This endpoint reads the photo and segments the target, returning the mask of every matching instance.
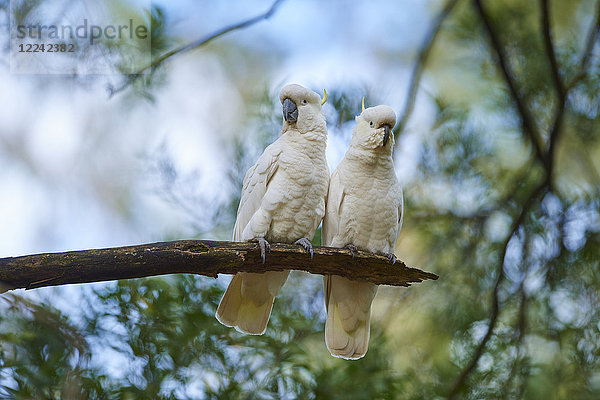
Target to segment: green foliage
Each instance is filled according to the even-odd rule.
[[[89,378],[85,371],[90,355],[88,344],[83,332],[69,322],[66,316],[48,304],[40,304],[15,296],[9,295],[3,298],[3,312],[0,316],[0,378],[8,378],[11,382],[9,386],[0,385],[0,398],[28,399],[35,398],[43,399],[88,398],[86,390],[94,391],[98,384]]]
[[[390,362],[384,349],[385,339],[375,327],[372,351],[358,364],[323,358],[322,323],[319,310],[324,300],[317,292],[307,298],[306,293],[319,291],[320,287],[299,276],[293,276],[288,284],[295,287],[278,299],[266,335],[261,337],[241,334],[216,322],[214,314],[222,293],[221,286],[204,278],[183,275],[124,281],[107,285],[89,294],[82,306],[84,313],[82,327],[73,326],[60,311],[45,303],[35,304],[14,296],[8,297],[8,311],[0,320],[1,355],[0,376],[10,378],[0,393],[1,398],[89,399],[96,398],[143,399],[226,398],[238,399],[275,398],[320,398],[328,393],[348,393],[348,398],[377,398],[393,387],[393,380],[387,376]],[[364,367],[384,380],[375,386],[360,385]],[[102,366],[112,352],[119,355],[119,362],[108,368]],[[345,380],[353,375],[355,387],[345,386]],[[321,360],[315,369],[315,359]]]

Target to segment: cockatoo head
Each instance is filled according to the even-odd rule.
[[[357,124],[354,130],[351,145],[366,149],[376,150],[379,149],[386,153],[391,153],[393,148],[394,140],[392,129],[396,122],[396,117],[395,113],[391,107],[384,105],[377,106],[364,109],[364,98],[363,100],[363,110],[361,114],[355,118]]]
[[[280,98],[283,108],[283,123],[282,134],[290,129],[294,129],[298,131],[302,134],[312,132],[318,132],[326,135],[326,121],[321,107],[325,102],[327,98],[326,91],[322,100],[318,94],[297,84],[290,84],[281,89]]]

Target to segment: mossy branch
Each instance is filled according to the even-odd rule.
[[[263,265],[257,243],[241,242],[222,242],[202,240],[183,240],[122,247],[29,255],[17,257],[0,258],[0,292],[20,288],[31,289],[41,287],[136,278],[177,273],[190,273],[214,277],[220,274],[233,274],[240,271],[260,273],[265,271],[300,270],[315,274],[334,274],[358,280],[364,280],[383,285],[405,286],[425,280],[439,278],[435,274],[408,267],[400,259],[392,266],[386,257],[360,251],[353,258],[349,250],[315,246],[313,261],[303,248],[295,245],[273,244]]]

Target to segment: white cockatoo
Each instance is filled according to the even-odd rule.
[[[283,111],[283,124],[280,137],[266,148],[256,164],[247,171],[243,183],[242,193],[233,234],[233,241],[257,241],[260,245],[263,264],[265,260],[265,251],[270,249],[269,241],[302,245],[313,256],[311,241],[324,215],[329,179],[329,171],[326,159],[326,144],[327,138],[326,121],[322,109],[326,96],[322,100],[318,94],[297,84],[290,84],[283,88],[280,95]],[[223,324],[249,334],[263,334],[266,328],[275,297],[287,279],[289,271],[260,273],[237,273],[230,283],[217,309],[216,318]]]
[[[392,156],[394,138],[391,131],[396,121],[395,113],[390,107],[382,105],[365,109],[363,100],[363,111],[357,118],[350,145],[343,159],[332,175],[328,193],[326,214],[324,218],[322,231],[323,245],[340,248],[346,247],[351,249],[353,253],[358,249],[384,255],[393,263],[397,260],[393,253],[402,222],[403,208],[403,194],[395,173]],[[348,359],[359,359],[366,354],[369,340],[371,304],[377,289],[377,285],[364,281],[356,281],[337,276],[324,276],[324,282],[327,317],[325,331],[326,345],[333,356]]]

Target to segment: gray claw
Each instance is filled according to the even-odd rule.
[[[270,254],[271,250],[271,247],[269,243],[263,238],[262,237],[258,237],[258,238],[253,239],[250,241],[257,242],[261,251],[262,263],[265,264],[266,256],[266,251],[267,249]]]
[[[350,250],[351,251],[352,259],[356,258],[355,257],[355,253],[359,250],[358,249],[355,245],[349,244],[345,246],[345,248]]]
[[[386,254],[385,254],[391,264],[394,265],[396,263],[397,259],[395,255],[396,254],[390,253]]]
[[[306,238],[302,238],[293,243],[295,244],[303,246],[307,252],[309,252],[311,260],[312,260],[314,256],[313,247],[310,241]]]

